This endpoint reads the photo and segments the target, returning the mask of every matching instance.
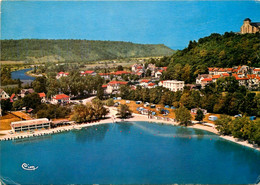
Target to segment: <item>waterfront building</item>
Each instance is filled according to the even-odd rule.
[[[162,81],[162,86],[171,90],[172,91],[176,92],[177,91],[183,91],[184,87],[184,81],[170,80],[165,80],[167,81]]]
[[[50,121],[46,118],[40,118],[42,119],[27,120],[23,121],[11,122],[11,127],[13,132],[27,131],[29,130],[40,129],[44,128],[46,129],[50,129]]]

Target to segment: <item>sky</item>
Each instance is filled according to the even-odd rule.
[[[187,46],[190,40],[197,40],[202,37],[208,36],[212,33],[223,33],[227,31],[231,31],[238,32],[245,18],[249,17],[254,22],[260,22],[260,2],[254,1],[1,1],[1,39],[23,39],[27,38],[46,39],[75,39],[98,40],[125,41],[147,44],[164,44],[173,49],[181,49]]]

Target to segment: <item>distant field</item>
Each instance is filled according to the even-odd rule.
[[[3,65],[21,65],[26,63],[23,61],[0,61],[0,64]]]

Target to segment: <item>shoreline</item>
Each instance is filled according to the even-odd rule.
[[[75,130],[75,129],[79,130],[85,127],[89,127],[91,126],[105,124],[124,121],[128,122],[135,121],[143,121],[157,123],[161,123],[169,125],[180,126],[179,123],[171,121],[153,119],[149,119],[147,115],[136,114],[134,113],[133,112],[132,117],[124,120],[115,117],[117,112],[115,108],[109,108],[110,112],[106,119],[103,119],[93,123],[88,123],[78,124],[66,126],[58,127],[51,129],[34,131],[34,133],[18,133],[12,134],[8,133],[12,130],[8,130],[0,131],[0,134],[4,134],[5,135],[0,135],[0,141],[19,139],[24,138],[41,136],[51,134],[58,133],[66,131]],[[217,130],[215,128],[198,124],[194,124],[196,125],[188,126],[187,128],[199,129],[211,132],[228,141],[230,141],[241,145],[244,146],[260,151],[260,147],[249,143],[246,141],[241,141],[237,139],[232,136],[225,136],[219,135]]]

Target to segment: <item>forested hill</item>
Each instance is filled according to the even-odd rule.
[[[30,39],[23,39],[21,40],[1,40],[1,61],[9,61],[7,60],[15,61],[23,61],[30,60],[32,61],[38,58],[46,58],[55,60],[72,62],[85,61],[91,61],[109,59],[115,59],[135,57],[161,56],[168,55],[173,55],[173,50],[161,44],[156,45],[148,44],[136,44],[128,42],[106,41],[75,40],[52,40]]]
[[[260,34],[238,34],[231,32],[227,32],[223,35],[214,33],[207,37],[202,38],[197,41],[190,41],[188,47],[182,50],[177,51],[176,53],[169,57],[164,57],[158,65],[166,65],[170,64],[172,67],[177,64],[181,64],[183,65],[188,64],[194,67],[200,68],[209,67],[229,67],[241,65],[247,65],[256,67],[260,67]]]

